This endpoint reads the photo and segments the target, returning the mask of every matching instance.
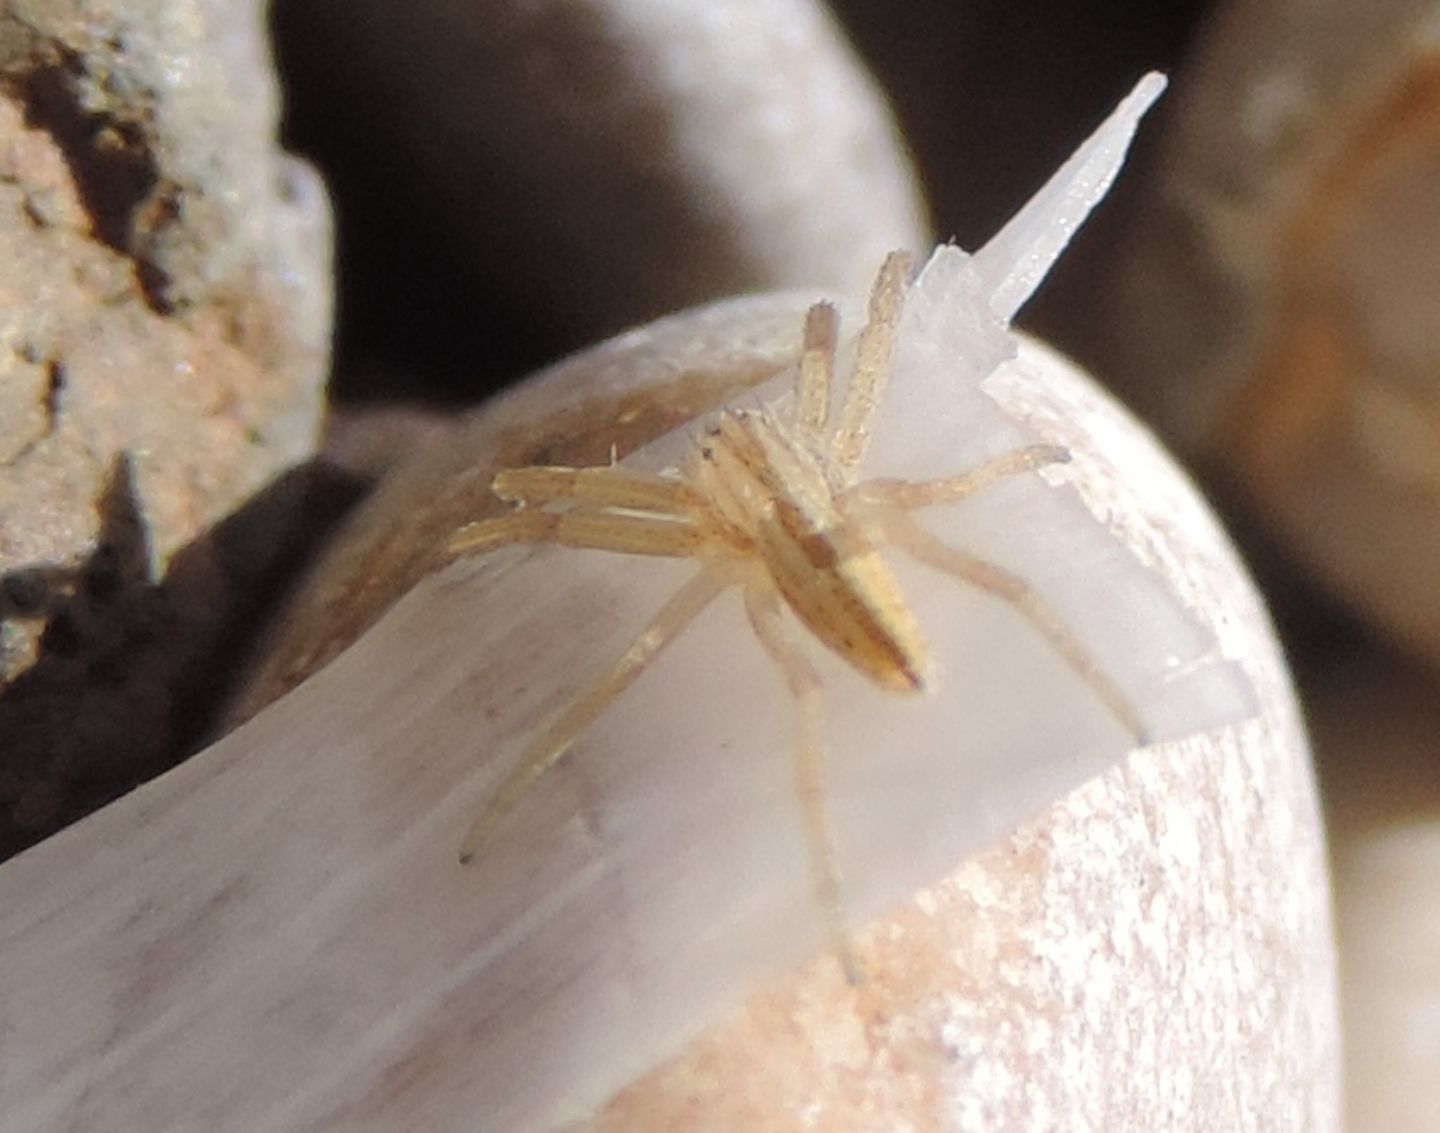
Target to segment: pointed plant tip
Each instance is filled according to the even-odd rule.
[[[1141,118],[1165,89],[1169,80],[1158,71],[1145,74],[1089,137],[1031,199],[974,255],[975,268],[990,299],[991,311],[1007,324],[1033,293],[1086,217],[1103,197],[1122,166]]]
[[[1157,71],[1151,71],[1144,74],[1121,103],[1122,107],[1131,113],[1137,121],[1150,110],[1169,85],[1168,77],[1164,73]]]
[[[1150,71],[1143,76],[1136,85],[1135,90],[1136,94],[1152,102],[1167,88],[1169,79],[1167,75],[1159,71]]]

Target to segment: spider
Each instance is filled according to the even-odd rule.
[[[881,552],[890,547],[1013,605],[1088,685],[1117,720],[1142,744],[1145,731],[1134,707],[1076,638],[1020,577],[935,539],[912,516],[919,509],[956,502],[1002,478],[1070,460],[1067,448],[1039,443],[1009,452],[963,474],[931,480],[858,479],[874,413],[884,392],[895,333],[912,269],[911,257],[898,251],[886,257],[872,290],[866,323],[858,338],[851,380],[833,430],[830,426],[839,315],[830,303],[815,303],[807,312],[791,410],[783,412],[723,411],[677,470],[660,476],[619,467],[529,467],[499,472],[492,490],[515,510],[465,526],[449,542],[446,560],[519,544],[551,543],[628,554],[694,559],[701,567],[659,610],[614,665],[530,743],[463,840],[461,862],[471,861],[521,797],[719,594],[738,585],[753,633],[783,675],[798,710],[795,773],[816,889],[834,952],[852,983],[861,977],[847,934],[839,864],[824,795],[824,745],[820,677],[787,626],[784,610],[847,663],[886,691],[915,696],[931,684],[932,663],[919,626]]]

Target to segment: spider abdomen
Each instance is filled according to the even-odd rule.
[[[785,500],[779,500],[758,532],[758,548],[775,585],[795,615],[819,640],[857,670],[888,691],[921,692],[929,678],[930,658],[917,622],[886,560],[861,530],[836,512],[819,517]]]

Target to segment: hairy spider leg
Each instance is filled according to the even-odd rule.
[[[613,466],[580,468],[536,467],[502,471],[495,476],[492,489],[502,498],[520,506],[511,513],[466,524],[452,537],[435,565],[436,569],[453,560],[513,545],[552,543],[570,547],[666,557],[692,557],[711,539],[712,533],[702,522],[709,510],[692,487],[681,482]],[[544,511],[532,505],[571,501],[575,505],[560,511]]]
[[[796,787],[803,811],[811,868],[834,951],[850,984],[860,984],[863,975],[850,943],[842,893],[842,876],[825,797],[825,757],[821,679],[807,658],[785,631],[780,595],[766,576],[758,576],[744,584],[745,609],[758,640],[783,674],[796,705],[799,726],[795,767]]]
[[[926,481],[875,479],[850,489],[841,498],[842,509],[852,512],[882,539],[923,564],[951,575],[1013,605],[1087,684],[1102,703],[1142,747],[1149,735],[1136,708],[1059,618],[1023,579],[990,563],[940,542],[906,513],[927,507],[957,502],[1001,479],[1052,464],[1069,462],[1071,453],[1063,445],[1035,444],[996,457],[965,474]]]
[[[795,420],[798,429],[808,442],[820,442],[828,422],[838,336],[838,313],[833,305],[822,302],[809,307],[805,320],[801,360],[797,375]]]
[[[535,466],[499,471],[492,481],[492,491],[503,500],[523,506],[538,506],[554,502],[564,502],[593,507],[630,509],[684,517],[706,506],[694,488],[678,480],[614,465],[585,467]]]
[[[610,669],[581,695],[552,725],[525,749],[518,761],[466,835],[460,851],[462,865],[471,861],[526,791],[564,755],[579,736],[623,693],[661,653],[730,583],[717,568],[707,566],[671,597]]]
[[[924,565],[940,571],[1010,604],[1050,645],[1091,690],[1141,747],[1148,743],[1148,733],[1135,707],[1064,623],[1022,578],[993,564],[945,544],[924,529],[907,511],[872,511],[868,517],[879,538]]]
[[[627,554],[666,557],[694,557],[709,541],[705,533],[694,524],[681,520],[639,515],[623,515],[578,508],[563,512],[523,511],[466,525],[451,541],[446,552],[451,559],[489,552],[507,546],[551,543],[579,549],[593,549]]]
[[[839,424],[830,444],[830,461],[849,484],[854,482],[856,471],[869,444],[871,421],[883,395],[889,373],[889,365],[904,296],[909,284],[913,266],[912,257],[906,252],[889,253],[881,267],[869,300],[867,321],[859,336],[854,364]]]
[[[1071,454],[1064,446],[1052,444],[1035,444],[1001,454],[968,472],[949,477],[920,481],[903,479],[875,478],[856,485],[841,495],[841,506],[894,508],[904,511],[957,502],[982,490],[998,480],[1054,464],[1070,462]]]
[[[444,554],[450,559],[491,551],[507,546],[547,543],[620,553],[679,558],[701,557],[706,546],[714,544],[714,533],[702,522],[708,511],[692,487],[671,479],[612,466],[579,468],[535,467],[500,472],[492,483],[497,495],[521,506],[515,512],[467,524],[450,541]],[[574,741],[727,584],[714,565],[706,567],[667,602],[614,665],[527,748],[469,832],[461,848],[461,862],[468,862],[526,790],[567,751]],[[573,505],[561,511],[546,511],[533,506],[562,501]]]

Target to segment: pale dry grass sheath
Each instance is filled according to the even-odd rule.
[[[454,852],[469,820],[532,732],[623,648],[663,593],[684,581],[686,564],[548,548],[507,550],[457,564],[417,587],[351,649],[292,694],[189,763],[0,869],[0,1097],[15,1128],[474,1128],[542,1128],[583,1115],[751,987],[756,975],[817,954],[824,946],[791,779],[792,705],[735,603],[718,602],[585,734],[580,752],[525,796],[473,866],[461,869]],[[896,564],[938,662],[934,694],[899,704],[825,655],[816,655],[832,746],[827,790],[851,914],[858,922],[891,906],[1126,753],[1130,739],[1082,681],[1004,605]],[[1009,482],[935,516],[931,531],[1022,573],[1098,658],[1161,740],[1235,722],[1254,709],[1245,681],[1175,593],[1165,537],[1139,537],[1084,493],[1090,462],[1080,435],[1073,466]],[[984,382],[1009,366],[1055,366],[1039,354],[1017,361],[1007,322],[1115,174],[1137,121],[1162,84],[1152,76],[998,238],[974,257],[941,248],[917,280],[897,335],[892,378],[867,463],[876,476],[961,472],[1000,452],[1047,440],[986,396]],[[667,468],[693,440],[679,435],[636,454],[635,468]],[[784,378],[746,401],[764,407],[789,387]]]

